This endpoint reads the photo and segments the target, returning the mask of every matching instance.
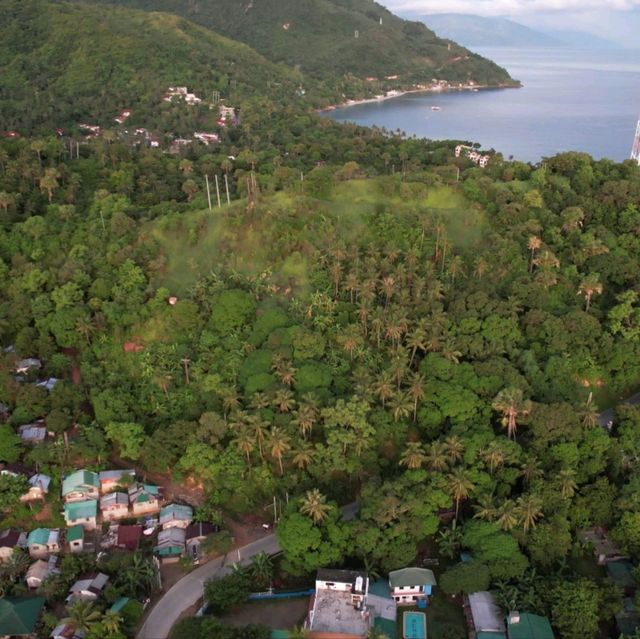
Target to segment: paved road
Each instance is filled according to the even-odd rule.
[[[211,579],[222,577],[231,572],[232,563],[248,564],[253,556],[262,552],[269,554],[276,554],[281,550],[274,533],[265,537],[230,552],[223,563],[224,558],[218,558],[207,563],[188,574],[177,582],[155,605],[137,635],[137,639],[167,639],[172,628],[182,613],[198,603],[203,593],[204,583]],[[358,511],[358,503],[352,503],[342,508],[343,518],[347,520],[354,518]],[[238,551],[241,556],[238,563]]]

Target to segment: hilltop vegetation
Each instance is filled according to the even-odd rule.
[[[144,12],[109,6],[91,6],[42,0],[6,0],[0,8],[0,99],[3,127],[35,132],[65,128],[84,120],[103,125],[113,125],[113,119],[124,108],[133,109],[136,123],[157,124],[170,107],[161,99],[169,85],[184,85],[206,99],[216,90],[232,101],[259,95],[277,95],[282,104],[293,98],[301,80],[300,74],[269,62],[245,45],[225,38],[174,15]],[[177,125],[192,129],[199,122],[215,121],[218,117],[209,115],[207,106],[194,109],[181,109]]]
[[[495,587],[506,609],[545,611],[563,639],[594,637],[622,606],[622,595],[604,575],[588,569],[578,530],[603,525],[626,553],[640,559],[637,446],[640,435],[640,408],[622,407],[612,435],[597,425],[598,407],[637,388],[640,371],[639,299],[637,292],[640,173],[635,163],[595,162],[579,152],[559,155],[536,167],[495,156],[485,171],[453,155],[453,143],[417,141],[319,120],[294,110],[275,112],[267,121],[258,106],[246,110],[243,126],[229,132],[214,151],[196,145],[180,156],[99,139],[85,146],[79,159],[69,159],[58,140],[19,140],[0,143],[0,288],[0,341],[22,356],[39,356],[45,363],[42,373],[63,379],[51,393],[14,378],[12,352],[2,354],[0,397],[13,414],[0,439],[5,456],[36,464],[54,477],[79,464],[100,467],[112,452],[144,471],[171,472],[175,481],[191,476],[206,489],[202,513],[247,513],[262,509],[275,495],[290,498],[278,529],[287,571],[305,576],[320,566],[367,564],[383,571],[412,564],[425,541],[454,557],[464,548],[474,556],[473,567],[448,569],[438,579],[448,594]],[[60,433],[74,423],[80,425],[68,448],[51,442],[26,451],[12,429],[40,416]],[[204,175],[228,175],[232,204],[206,210]],[[340,522],[336,504],[360,499],[359,519]],[[7,512],[8,523],[22,511]]]
[[[273,61],[284,63],[316,78],[332,82],[346,75],[354,75],[361,79],[371,75],[382,80],[387,76],[400,76],[395,82],[430,82],[433,77],[459,83],[472,80],[480,84],[511,84],[512,80],[506,71],[495,64],[455,44],[441,39],[419,22],[409,22],[394,15],[379,4],[365,0],[197,0],[187,3],[180,0],[113,0],[119,4],[150,10],[160,10],[179,14],[199,24],[246,43]]]

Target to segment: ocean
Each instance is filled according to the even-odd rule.
[[[556,50],[495,48],[491,49],[476,49],[478,53],[497,62],[523,83],[524,88],[470,92],[408,94],[384,101],[341,108],[326,114],[333,119],[383,127],[392,130],[400,129],[410,135],[434,139],[452,139],[478,142],[486,149],[495,149],[507,157],[534,162],[563,151],[584,151],[599,159],[604,157],[619,161],[629,157],[637,122],[640,115],[640,51],[592,51],[565,49]],[[431,110],[432,106],[441,107],[439,111]]]

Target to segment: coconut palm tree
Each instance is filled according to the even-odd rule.
[[[120,631],[123,620],[120,614],[113,610],[107,610],[103,615],[101,623],[104,629],[110,634],[115,634]]]
[[[465,448],[464,444],[460,437],[454,435],[446,438],[443,443],[443,449],[447,457],[450,464],[454,464],[462,460]]]
[[[466,470],[458,468],[447,476],[447,480],[449,487],[450,496],[454,499],[456,505],[455,512],[455,519],[458,520],[460,502],[467,499],[475,489],[475,486],[470,479]]]
[[[477,501],[479,502],[474,507],[475,513],[474,518],[486,521],[495,521],[498,512],[492,496],[488,495],[485,495]]]
[[[304,439],[306,439],[311,432],[313,427],[317,420],[317,411],[307,404],[301,404],[298,409],[293,411],[293,418],[290,422],[299,429]]]
[[[290,412],[294,407],[295,409],[296,402],[294,398],[293,393],[290,389],[286,388],[287,389],[281,389],[275,392],[272,403],[281,413]]]
[[[575,480],[576,472],[572,469],[563,469],[558,474],[558,478],[561,496],[566,499],[570,499],[574,495],[577,488],[577,484]]]
[[[590,307],[592,296],[601,294],[603,290],[603,287],[599,280],[599,274],[592,274],[583,279],[579,286],[578,293],[583,295],[585,299],[585,312],[588,312]]]
[[[530,457],[524,461],[520,467],[520,474],[523,478],[526,485],[531,485],[532,483],[543,475],[540,463],[537,459]]]
[[[317,489],[313,489],[306,492],[305,496],[303,498],[299,509],[301,513],[310,517],[316,525],[324,521],[328,516],[333,507],[329,504],[326,503],[326,497]]]
[[[255,414],[253,415],[249,415],[247,419],[247,423],[258,446],[260,458],[264,459],[263,445],[266,439],[267,429],[270,425],[268,421],[263,420],[259,415]]]
[[[409,363],[409,366],[412,367],[416,355],[418,351],[425,352],[427,347],[427,334],[423,327],[417,326],[408,336],[406,340],[406,345],[411,351],[411,355]]]
[[[409,442],[400,459],[399,464],[411,470],[420,469],[426,460],[426,456],[422,445],[418,442]]]
[[[292,461],[293,465],[302,470],[306,469],[313,460],[314,452],[314,448],[309,445],[304,445],[294,450]]]
[[[254,451],[255,447],[255,438],[246,430],[242,430],[236,437],[234,441],[238,449],[245,455],[248,467],[251,467],[251,463],[250,454]]]
[[[522,390],[514,387],[507,387],[498,393],[491,406],[496,410],[501,412],[503,416],[502,423],[507,429],[508,438],[515,438],[517,427],[517,421],[519,417],[528,415],[532,409],[532,402],[524,399]]]
[[[269,408],[270,402],[269,398],[267,394],[263,392],[257,392],[253,394],[249,404],[250,407],[255,410],[259,410]]]
[[[425,376],[417,372],[411,374],[409,381],[409,386],[408,393],[413,401],[413,421],[416,422],[417,418],[418,403],[424,399],[425,395]]]
[[[89,632],[90,628],[101,620],[102,615],[100,611],[95,609],[93,602],[84,600],[76,600],[67,609],[68,616],[62,620],[62,622],[73,626],[76,632],[80,631],[85,633]]]
[[[479,454],[481,459],[487,466],[492,475],[499,467],[503,466],[507,458],[507,453],[497,440],[494,441],[490,442],[488,446],[483,449],[481,449]]]
[[[510,499],[507,499],[498,507],[496,515],[496,521],[503,530],[508,532],[517,526],[519,522],[519,511],[514,501]]]
[[[283,474],[282,456],[291,448],[291,443],[290,438],[282,429],[277,426],[273,426],[269,433],[269,444],[271,456],[278,460],[281,477]]]
[[[395,422],[398,422],[412,414],[413,403],[408,395],[402,392],[395,392],[391,400],[390,406]]]
[[[391,376],[386,372],[374,385],[373,389],[374,393],[380,400],[383,408],[385,407],[385,402],[394,396],[394,385]]]
[[[527,533],[530,529],[535,527],[538,519],[542,516],[542,499],[536,495],[530,494],[526,494],[518,498],[517,503],[518,516],[523,526],[524,532]]]
[[[442,471],[448,468],[449,464],[449,459],[442,443],[438,442],[432,442],[427,449],[425,462],[428,468],[432,471]]]

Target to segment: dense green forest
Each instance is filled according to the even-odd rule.
[[[304,72],[321,79],[350,74],[360,77],[375,76],[382,80],[387,76],[400,76],[401,81],[429,83],[433,77],[458,82],[473,80],[482,84],[512,83],[507,72],[493,63],[455,44],[439,38],[421,23],[404,20],[394,15],[381,5],[367,0],[257,0],[253,2],[239,2],[235,0],[197,0],[187,3],[174,0],[114,0],[119,4],[139,8],[177,13],[201,25],[248,44],[271,60],[298,67]]]
[[[162,99],[169,86],[186,86],[206,102],[216,90],[232,102],[245,100],[257,95],[277,95],[282,104],[293,100],[303,78],[294,70],[270,63],[252,49],[173,15],[141,12],[113,7],[78,5],[37,0],[11,1],[0,6],[0,65],[3,69],[0,85],[3,128],[21,132],[51,134],[58,128],[68,129],[82,122],[115,127],[114,118],[124,109],[133,110],[135,124],[158,127],[165,115],[165,130],[178,134],[198,126],[209,126],[217,120],[205,103],[177,113]]]
[[[384,571],[412,563],[422,541],[437,533],[441,549],[469,548],[475,558],[472,571],[452,567],[440,579],[449,593],[502,585],[521,604],[548,612],[562,637],[592,637],[621,605],[621,594],[608,582],[575,573],[567,562],[580,547],[576,531],[594,525],[610,527],[614,539],[635,558],[640,551],[637,457],[640,410],[622,407],[619,424],[611,435],[596,424],[597,411],[635,389],[640,374],[637,283],[640,174],[634,163],[616,164],[577,153],[559,155],[536,167],[495,157],[484,171],[453,157],[452,143],[430,143],[332,123],[292,110],[275,111],[267,123],[259,107],[246,111],[242,128],[230,129],[214,152],[195,146],[179,156],[131,146],[122,141],[98,140],[82,147],[80,159],[69,159],[59,139],[3,141],[0,186],[3,233],[0,238],[1,342],[16,352],[5,354],[0,398],[13,412],[0,443],[2,459],[31,461],[55,475],[82,464],[101,466],[111,450],[142,467],[204,482],[207,512],[247,513],[285,492],[293,496],[278,529],[289,572],[302,574],[354,560]],[[25,452],[11,427],[42,416],[59,433],[78,421],[80,434],[66,449],[53,442]],[[42,357],[45,375],[63,378],[51,393],[15,379],[11,368],[16,355]],[[232,204],[207,210],[203,175],[228,176]],[[361,516],[353,523],[340,522],[335,504],[361,499]],[[580,618],[571,618],[562,600],[579,598]],[[458,521],[452,530],[442,518]]]
[[[492,588],[503,609],[545,613],[562,639],[616,636],[614,615],[622,609],[624,593],[597,567],[580,531],[599,526],[636,565],[640,557],[639,445],[640,407],[619,403],[640,388],[640,169],[634,162],[614,163],[573,151],[530,165],[493,154],[485,170],[454,154],[455,143],[409,139],[401,133],[336,124],[308,110],[363,83],[338,77],[345,73],[388,73],[394,59],[371,58],[376,70],[329,66],[325,55],[283,58],[281,41],[268,33],[292,12],[323,10],[318,37],[341,21],[366,33],[383,19],[385,50],[410,24],[393,19],[377,5],[353,0],[252,4],[240,20],[238,4],[187,3],[193,23],[170,13],[34,0],[0,6],[0,106],[4,123],[25,135],[0,139],[0,414],[0,461],[25,464],[54,478],[48,504],[51,525],[59,525],[59,480],[74,468],[104,469],[120,463],[204,490],[197,518],[220,523],[283,503],[277,534],[282,550],[281,571],[309,580],[318,567],[363,567],[379,575],[435,555],[443,560],[437,586],[448,596]],[[220,142],[167,148],[172,140],[218,121],[218,109],[162,101],[168,85],[186,85],[205,99],[216,90],[241,116],[216,129]],[[143,598],[154,589],[151,563],[128,554],[103,565],[112,580],[107,603],[122,595]],[[21,505],[24,480],[0,477],[2,524],[25,526],[45,508]],[[71,581],[96,565],[91,559],[65,558],[47,596],[51,608],[61,602]],[[147,126],[163,139],[158,149],[138,142],[111,121],[124,108],[132,109],[131,126]],[[54,435],[45,443],[27,448],[15,431],[40,417]],[[434,61],[447,48],[422,29],[404,44]],[[2,596],[21,594],[20,571],[0,569]],[[81,139],[75,128],[82,117],[106,127],[97,139]],[[215,620],[188,622],[187,635],[224,633]],[[43,369],[17,376],[15,363],[25,357],[39,357]],[[610,433],[597,422],[600,410],[616,406],[616,421]],[[214,582],[204,596],[222,608],[229,596]],[[357,500],[361,507],[354,521],[343,521],[338,507]],[[238,571],[230,578],[245,595],[253,573]],[[130,635],[142,611],[135,605],[121,632]],[[260,53],[208,30],[205,25],[251,43]],[[122,638],[106,630],[106,614],[90,636]],[[419,69],[408,58],[404,72],[415,81]],[[281,33],[297,38],[298,16]],[[33,382],[58,378],[50,391]],[[252,17],[272,8],[272,22]],[[314,51],[312,33],[306,34],[306,53]],[[141,8],[179,9],[167,2]],[[333,52],[347,45],[336,35]]]

